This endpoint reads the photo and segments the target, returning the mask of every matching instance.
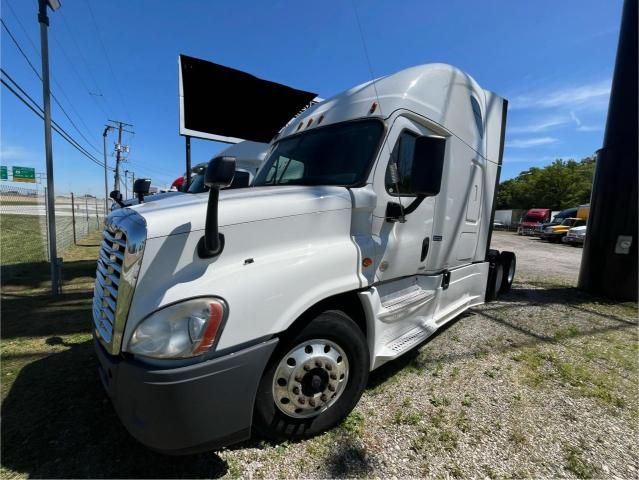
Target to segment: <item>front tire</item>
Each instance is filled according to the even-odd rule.
[[[296,336],[278,346],[261,379],[256,397],[254,417],[254,429],[260,436],[277,441],[288,439],[295,440],[314,436],[337,425],[348,415],[358,402],[367,383],[369,370],[369,352],[365,337],[361,330],[351,318],[341,311],[329,310],[318,315]]]

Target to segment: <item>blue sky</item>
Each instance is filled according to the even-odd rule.
[[[304,2],[121,0],[62,0],[62,9],[51,14],[50,43],[53,92],[76,125],[77,130],[54,103],[53,118],[98,158],[102,159],[102,130],[107,117],[134,124],[135,135],[124,137],[132,150],[124,168],[154,179],[154,184],[165,184],[184,171],[184,139],[178,135],[177,55],[183,53],[241,69],[260,77],[315,92],[324,98],[371,79],[356,21],[353,5],[357,7],[374,75],[379,77],[420,63],[447,62],[467,71],[484,87],[505,96],[510,102],[503,180],[533,166],[542,166],[557,158],[581,158],[601,147],[622,5],[622,0],[580,1],[391,1],[371,0]],[[1,94],[1,164],[31,166],[44,172],[42,122],[2,87]],[[54,133],[55,186],[58,192],[85,191],[99,195],[103,190],[103,170],[87,160]],[[1,0],[2,18],[35,66],[40,69],[38,26],[36,16],[37,0]],[[1,39],[1,66],[37,101],[41,101],[41,84],[3,29]],[[193,163],[208,160],[225,145],[202,140],[193,140]]]

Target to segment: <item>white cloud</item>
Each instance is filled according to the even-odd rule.
[[[569,123],[569,121],[567,118],[555,117],[539,121],[535,123],[529,123],[529,124],[516,127],[511,127],[507,129],[508,132],[513,134],[522,133],[536,133],[547,130],[551,128],[560,126]]]
[[[602,129],[600,126],[594,125],[587,125],[583,124],[579,117],[578,117],[574,111],[571,111],[570,114],[577,127],[576,130],[582,132],[587,132],[598,131]]]
[[[4,142],[0,147],[0,162],[5,165],[18,161],[23,163],[27,160],[33,159],[34,155],[33,153],[19,146],[8,145]]]
[[[514,148],[529,148],[556,143],[559,139],[552,137],[534,137],[536,138],[521,139],[517,139],[507,142],[507,147]]]
[[[584,85],[567,87],[557,90],[550,91],[546,90],[533,91],[526,94],[517,96],[512,99],[511,105],[511,109],[541,108],[572,107],[594,103],[606,105],[610,92],[610,80],[605,80]]]
[[[533,157],[513,157],[507,154],[504,159],[504,164],[508,164],[523,163],[533,166],[540,163],[545,164],[549,164],[558,159],[569,160],[571,159],[576,160],[580,160],[584,158],[589,155],[584,154],[578,155],[574,154],[570,154],[564,155],[559,154],[555,155],[543,155],[541,156],[537,155]]]
[[[582,124],[581,120],[578,118],[575,112],[571,110],[570,113],[570,115],[573,120],[577,126],[578,127],[580,127]]]
[[[603,130],[603,128],[599,126],[593,125],[585,125],[581,124],[577,129],[577,131],[584,132],[588,132],[599,131]]]

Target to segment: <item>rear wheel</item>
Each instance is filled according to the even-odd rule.
[[[367,382],[369,366],[369,353],[365,337],[353,320],[341,311],[332,310],[319,314],[295,337],[278,347],[260,382],[256,398],[254,424],[256,432],[264,437],[275,440],[308,438],[337,425],[347,416],[359,400]]]
[[[503,267],[503,275],[501,283],[499,289],[500,294],[510,291],[514,278],[516,270],[516,257],[514,253],[507,251],[503,251],[500,256],[500,260]]]
[[[489,257],[489,263],[490,261],[488,279],[486,290],[485,301],[488,302],[496,300],[499,293],[503,278],[503,274],[504,270],[499,253],[491,250]]]

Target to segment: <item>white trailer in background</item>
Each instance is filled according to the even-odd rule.
[[[515,270],[514,253],[489,250],[505,132],[507,101],[478,85],[470,76],[446,64],[416,66],[353,88],[308,109],[279,133],[250,188],[218,191],[234,179],[234,158],[225,156],[212,159],[205,174],[209,192],[136,205],[114,211],[108,219],[98,265],[93,309],[95,344],[102,379],[125,426],[139,441],[159,451],[182,453],[215,448],[248,438],[252,428],[270,438],[305,438],[337,425],[359,401],[370,371],[414,348],[454,317],[510,288]],[[251,123],[251,111],[236,111]]]

